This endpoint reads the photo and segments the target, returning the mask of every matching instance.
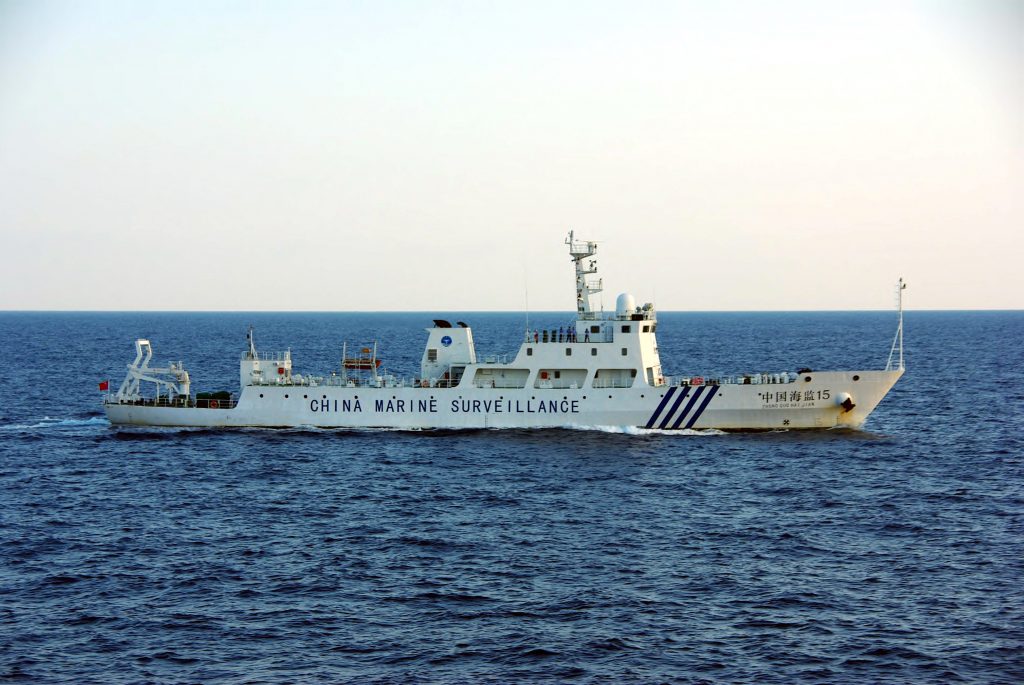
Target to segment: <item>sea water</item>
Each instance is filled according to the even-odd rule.
[[[714,431],[661,432],[605,426],[559,430],[404,431],[125,429],[111,427],[101,413],[98,381],[119,385],[137,336],[152,340],[156,361],[184,360],[197,391],[237,390],[238,362],[251,323],[261,350],[290,348],[297,373],[327,374],[338,368],[343,340],[359,346],[376,341],[386,369],[402,377],[416,374],[430,314],[0,313],[0,676],[18,683],[465,683],[546,682],[613,683],[1024,683],[1024,312],[908,312],[906,319],[906,374],[860,430],[731,434]],[[664,313],[657,330],[665,372],[681,376],[884,367],[895,328],[894,313]],[[560,314],[461,313],[445,317],[472,324],[479,354],[514,353],[526,327],[554,329],[571,321]]]

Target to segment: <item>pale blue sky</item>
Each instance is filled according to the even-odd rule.
[[[608,307],[623,289],[664,309],[885,309],[897,276],[909,280],[908,305],[920,308],[1022,308],[1024,298],[1024,2],[927,2],[12,2],[0,0],[0,235],[7,255],[0,273],[0,309],[357,310],[521,310],[527,279],[531,309],[573,310],[573,275],[561,240],[570,227],[582,238],[599,239]]]

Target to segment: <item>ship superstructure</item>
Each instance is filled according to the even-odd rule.
[[[180,362],[161,368],[149,367],[153,349],[147,340],[136,340],[137,353],[118,392],[104,397],[104,409],[113,424],[203,426],[448,428],[610,426],[660,430],[759,430],[859,426],[904,372],[902,352],[902,298],[899,305],[899,323],[886,370],[877,370],[744,374],[717,378],[665,376],[656,342],[657,316],[653,303],[638,304],[631,294],[618,295],[614,312],[594,308],[592,298],[603,289],[596,262],[597,242],[576,240],[571,231],[566,241],[575,270],[576,312],[572,325],[550,330],[526,330],[518,351],[510,358],[478,357],[470,325],[436,318],[428,329],[418,376],[405,379],[382,371],[376,344],[343,350],[340,368],[326,377],[293,373],[291,353],[258,353],[251,328],[240,363],[240,392],[191,394],[190,378]],[[155,392],[144,394],[145,385],[152,384]]]

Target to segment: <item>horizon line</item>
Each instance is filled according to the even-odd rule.
[[[298,309],[294,310],[198,309],[193,310],[183,309],[0,309],[0,314],[65,314],[69,313],[86,314],[148,313],[205,314],[403,314],[436,314],[440,312],[499,314],[565,314],[569,312],[563,310],[467,309],[397,310],[306,310]],[[887,309],[698,309],[677,310],[673,309],[655,310],[661,313],[744,313],[750,314],[765,313],[868,313],[897,312],[897,308]],[[903,312],[1024,312],[1024,308],[918,308],[910,309],[904,308]]]

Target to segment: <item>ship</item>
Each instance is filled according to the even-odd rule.
[[[618,295],[614,312],[594,306],[595,296],[603,290],[603,280],[597,276],[597,241],[577,240],[571,231],[565,241],[575,270],[576,312],[571,325],[555,330],[525,330],[518,352],[503,358],[478,356],[470,325],[436,318],[428,328],[418,375],[402,377],[383,371],[376,344],[360,347],[352,354],[343,346],[339,368],[325,377],[294,372],[290,351],[271,353],[257,351],[251,326],[239,363],[239,392],[192,393],[190,376],[181,362],[152,367],[153,349],[148,339],[135,340],[136,353],[118,390],[103,395],[103,409],[114,426],[317,428],[455,429],[611,427],[653,432],[798,430],[860,427],[903,374],[903,279],[897,285],[898,322],[884,370],[814,371],[805,368],[775,373],[743,373],[726,376],[672,376],[663,372],[656,336],[658,317],[653,303],[639,304],[628,292]]]

